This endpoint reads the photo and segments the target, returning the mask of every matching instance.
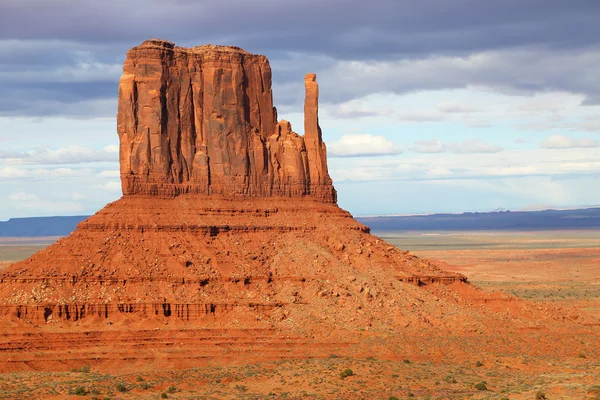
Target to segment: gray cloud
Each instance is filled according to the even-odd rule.
[[[497,90],[527,92],[562,90],[585,94],[587,104],[596,104],[600,98],[597,69],[599,51],[596,39],[600,34],[600,26],[597,22],[600,6],[597,1],[529,0],[482,1],[476,0],[375,0],[368,2],[337,0],[270,0],[217,2],[205,0],[180,0],[165,2],[151,0],[67,1],[23,0],[0,3],[0,91],[5,95],[0,105],[2,115],[64,115],[60,110],[78,102],[116,98],[118,78],[126,50],[151,37],[165,38],[184,46],[214,42],[240,45],[250,51],[266,54],[273,64],[277,104],[282,107],[300,104],[302,96],[302,77],[309,69],[322,75],[323,101],[338,102],[376,92],[406,93],[411,91],[483,85]],[[99,116],[100,109],[90,108],[86,115]],[[478,53],[482,59],[468,57]]]

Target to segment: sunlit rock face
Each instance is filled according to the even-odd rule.
[[[270,64],[265,56],[251,54],[237,47],[207,45],[182,49],[169,42],[152,39],[128,51],[119,88],[118,131],[120,139],[120,157],[122,188],[125,195],[135,194],[173,196],[187,193],[235,197],[311,197],[327,203],[336,203],[336,194],[327,170],[326,149],[318,122],[318,87],[315,74],[306,74],[305,135],[301,137],[293,131],[288,121],[277,121],[277,111],[273,106]]]

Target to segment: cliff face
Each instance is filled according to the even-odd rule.
[[[151,40],[128,51],[119,90],[119,106],[117,120],[120,146],[121,179],[124,196],[134,194],[173,196],[186,193],[214,195],[228,197],[300,197],[309,196],[323,202],[336,203],[336,194],[327,170],[325,146],[318,123],[318,88],[314,74],[306,75],[305,137],[295,134],[287,121],[278,122],[272,98],[270,65],[266,57],[249,53],[237,47],[208,45],[191,48],[180,48],[167,41]]]

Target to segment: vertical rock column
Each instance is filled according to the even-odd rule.
[[[316,74],[310,73],[304,77],[305,89],[304,120],[304,138],[308,159],[310,184],[313,189],[318,192],[323,185],[330,186],[332,182],[328,174],[326,150],[326,147],[322,139],[322,134],[318,119],[318,105],[319,89],[316,80]]]

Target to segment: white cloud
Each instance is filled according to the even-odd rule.
[[[15,193],[12,193],[9,197],[11,200],[21,202],[36,202],[41,200],[37,197],[37,196],[23,192],[19,192]]]
[[[6,154],[4,158],[4,164],[21,165],[58,164],[75,164],[91,162],[114,162],[118,161],[118,146],[110,145],[100,150],[75,146],[71,146],[54,150],[46,148],[40,148],[31,150],[26,152]]]
[[[120,171],[118,170],[105,170],[98,173],[99,178],[100,177],[105,178],[119,178],[120,176]]]
[[[76,201],[52,200],[44,200],[33,194],[22,192],[11,193],[9,197],[10,201],[18,202],[18,208],[25,209],[31,212],[42,211],[45,213],[61,213],[78,212],[86,208],[83,205]]]
[[[446,152],[463,153],[496,153],[502,151],[503,147],[488,144],[478,139],[467,140],[457,144],[453,142],[448,143],[444,143],[434,138],[435,139],[416,141],[410,149],[411,151],[419,153],[442,153]]]
[[[95,187],[102,190],[110,192],[119,192],[122,190],[121,183],[118,181],[110,181],[103,184],[93,186]]]
[[[22,178],[28,175],[27,171],[19,168],[11,167],[2,167],[4,168],[0,168],[0,179],[15,179]]]
[[[377,136],[369,134],[351,134],[342,136],[339,140],[331,142],[328,146],[328,154],[333,157],[359,157],[372,156],[395,155],[403,152],[390,140],[383,136]]]
[[[410,150],[419,153],[442,153],[448,151],[448,146],[440,141],[436,139],[429,140],[424,140],[416,141]]]
[[[593,139],[587,138],[582,138],[578,139],[570,137],[565,135],[557,134],[549,137],[540,144],[540,147],[548,149],[559,149],[582,148],[589,148],[598,147],[599,145],[598,141]]]
[[[80,200],[85,199],[85,196],[79,193],[75,192],[73,192],[71,198],[76,201]]]
[[[582,176],[598,176],[600,169],[600,156],[598,148],[588,148],[586,149],[565,149],[559,152],[549,152],[537,149],[517,150],[506,150],[500,153],[465,153],[447,152],[443,154],[408,154],[401,158],[391,158],[384,161],[377,158],[364,158],[359,160],[337,159],[329,166],[334,183],[349,181],[413,181],[446,180],[464,180],[483,181],[490,179],[536,176],[546,176],[556,178]]]
[[[500,146],[496,146],[485,143],[479,139],[468,140],[463,142],[456,147],[455,151],[458,153],[495,153],[500,152],[504,149]]]

